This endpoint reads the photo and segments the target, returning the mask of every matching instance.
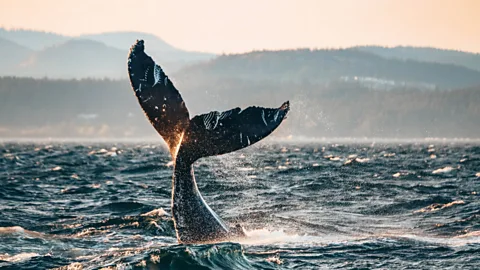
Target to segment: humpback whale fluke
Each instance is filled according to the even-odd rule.
[[[144,42],[141,40],[136,42],[132,47],[128,59],[128,71],[131,83],[139,102],[147,117],[151,123],[167,144],[173,157],[179,145],[182,135],[189,123],[189,114],[184,102],[180,94],[166,75],[160,66],[156,65],[152,58],[147,55],[144,51]]]
[[[278,108],[249,107],[243,110],[236,108],[223,112],[213,111],[206,114],[198,115],[190,119],[189,113],[180,94],[159,65],[154,62],[152,58],[145,53],[145,46],[143,40],[138,40],[131,48],[128,59],[128,70],[131,84],[137,98],[149,121],[166,142],[175,163],[173,177],[172,202],[172,214],[178,241],[182,243],[197,243],[210,242],[233,239],[244,236],[243,230],[237,226],[232,228],[228,227],[206,203],[198,190],[194,175],[192,164],[199,158],[229,153],[249,146],[266,137],[278,127],[285,117],[289,110],[289,101],[285,102]]]

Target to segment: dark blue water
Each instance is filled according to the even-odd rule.
[[[261,145],[227,155],[200,160],[195,167],[199,187],[205,199],[215,211],[229,223],[241,223],[250,236],[240,243],[223,243],[204,245],[178,245],[170,216],[171,180],[172,169],[169,155],[160,144],[23,144],[3,143],[0,148],[0,269],[101,269],[305,269],[478,269],[480,264],[480,146],[473,144],[378,144],[340,145],[324,143],[310,144],[279,143],[274,145]]]

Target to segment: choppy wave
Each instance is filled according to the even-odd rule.
[[[368,268],[391,269],[399,268],[422,269],[476,269],[479,263],[480,245],[480,146],[473,144],[444,144],[435,141],[435,145],[409,143],[395,144],[333,144],[327,142],[263,145],[227,155],[199,160],[195,167],[199,188],[210,206],[229,223],[241,223],[249,236],[236,243],[229,242],[205,245],[178,245],[170,213],[172,163],[167,151],[152,144],[93,144],[83,143],[48,144],[6,143],[0,144],[0,269],[275,269]]]

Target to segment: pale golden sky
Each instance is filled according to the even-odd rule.
[[[174,46],[184,49],[219,53],[224,52],[243,52],[258,49],[277,49],[303,47],[319,48],[330,47],[342,47],[371,44],[392,46],[399,45],[430,46],[476,52],[480,52],[480,0],[271,0],[245,0],[239,1],[217,0],[9,0],[0,0],[0,26],[11,28],[24,28],[49,31],[70,35],[125,30],[141,31],[155,34]]]

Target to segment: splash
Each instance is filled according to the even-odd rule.
[[[247,238],[241,239],[238,243],[248,245],[279,245],[286,244],[309,245],[323,245],[331,243],[336,243],[344,241],[347,241],[350,237],[341,236],[337,235],[333,236],[315,236],[304,234],[294,234],[286,233],[283,229],[277,230],[271,230],[264,228],[263,229],[249,230],[246,231]]]
[[[392,231],[385,233],[380,233],[352,235],[335,234],[318,236],[303,234],[292,234],[286,233],[283,229],[277,230],[269,230],[265,228],[261,229],[246,231],[247,238],[239,240],[239,244],[250,246],[276,245],[281,246],[285,245],[290,246],[323,246],[339,244],[367,243],[374,242],[384,239],[399,240],[410,240],[428,243],[452,246],[461,246],[480,243],[480,231],[474,231],[461,235],[450,237],[445,237],[429,235],[425,235],[420,232],[414,232],[406,230],[396,231]]]

